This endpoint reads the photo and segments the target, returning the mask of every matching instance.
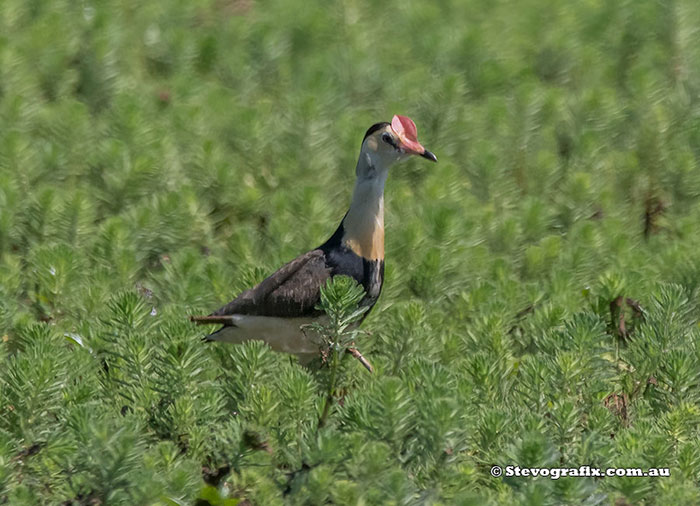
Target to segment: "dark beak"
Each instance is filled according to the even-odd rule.
[[[436,155],[431,152],[427,150],[424,150],[424,151],[420,156],[434,162],[437,162],[437,158]]]

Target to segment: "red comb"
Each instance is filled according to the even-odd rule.
[[[418,153],[423,153],[424,149],[417,139],[417,130],[414,122],[409,117],[398,115],[394,115],[391,123],[391,127],[394,131],[401,139],[406,147]]]

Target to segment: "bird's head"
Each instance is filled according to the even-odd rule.
[[[412,155],[418,155],[436,163],[437,159],[433,153],[425,149],[417,140],[417,132],[415,124],[411,119],[405,116],[395,115],[391,123],[385,122],[374,124],[366,133],[362,144],[360,165],[364,165],[370,170],[386,170],[396,162],[406,159]]]

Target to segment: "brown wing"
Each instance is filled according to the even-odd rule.
[[[232,301],[214,312],[211,316],[216,316],[237,314],[285,317],[307,316],[320,313],[314,308],[319,299],[320,288],[330,276],[330,270],[326,264],[325,254],[318,248],[300,256],[285,265],[254,287],[245,291]]]

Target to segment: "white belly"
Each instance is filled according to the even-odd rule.
[[[314,318],[291,318],[239,315],[233,315],[234,326],[227,326],[209,336],[209,340],[237,343],[252,340],[261,340],[267,343],[273,350],[299,355],[318,355],[321,343],[318,334],[305,326],[315,322],[323,323],[328,320],[325,315]]]

